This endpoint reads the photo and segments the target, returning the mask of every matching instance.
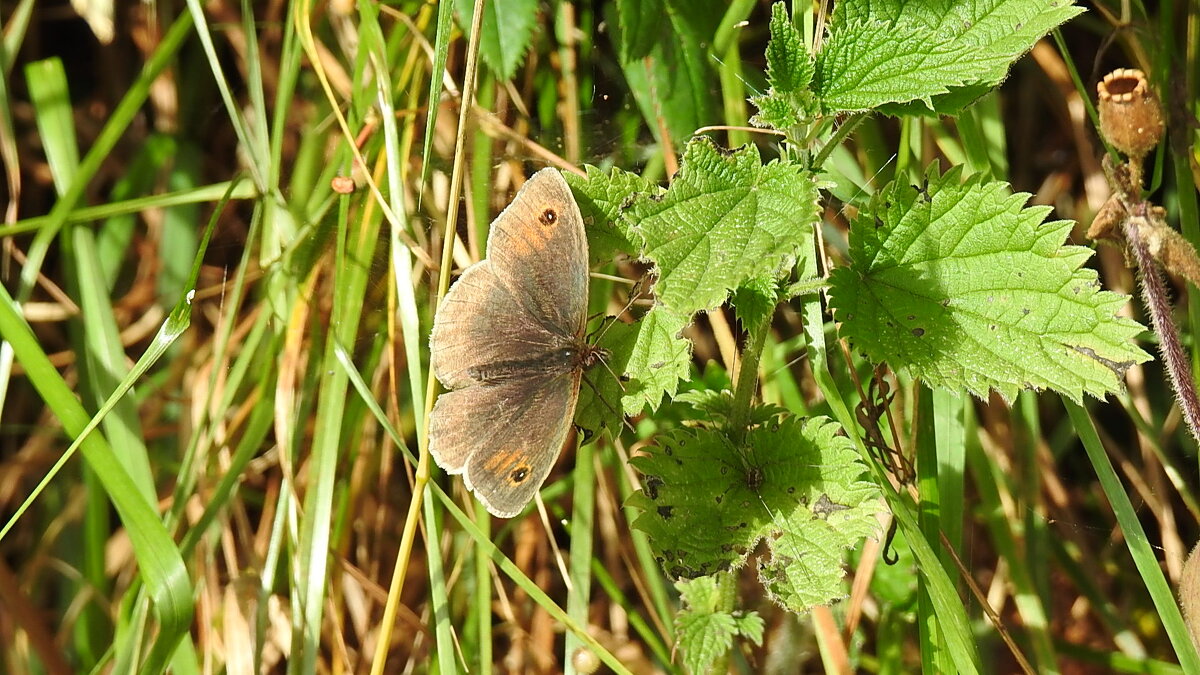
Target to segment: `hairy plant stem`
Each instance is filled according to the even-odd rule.
[[[749,332],[747,342],[743,350],[735,384],[733,407],[731,414],[728,435],[734,446],[740,449],[744,442],[748,429],[752,402],[757,388],[758,368],[772,316],[769,312],[757,325],[748,327]],[[737,597],[735,578],[733,574],[726,572],[715,574],[717,584],[718,598],[715,611],[731,613],[735,610]],[[727,651],[711,668],[709,672],[724,672],[728,669],[729,655]]]
[[[840,146],[843,140],[848,137],[859,124],[867,118],[867,114],[853,114],[849,119],[848,119],[837,129],[832,137],[826,142],[813,160],[811,166],[815,169],[819,170],[835,149]]]
[[[730,435],[735,444],[740,446],[745,438],[750,417],[750,409],[754,394],[757,389],[757,372],[772,316],[768,313],[757,325],[749,327],[749,333],[746,346],[743,350],[735,384],[733,408],[730,420]]]
[[[1194,439],[1200,442],[1200,406],[1190,368],[1179,339],[1178,329],[1171,315],[1171,308],[1161,273],[1139,231],[1137,220],[1145,217],[1134,215],[1123,222],[1123,231],[1140,273],[1142,298],[1150,312],[1153,327],[1160,339],[1160,351],[1184,418]]]

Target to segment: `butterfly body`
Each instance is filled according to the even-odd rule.
[[[472,379],[481,384],[499,384],[511,379],[527,378],[531,376],[543,376],[550,377],[567,374],[572,374],[592,366],[598,361],[599,350],[583,341],[572,341],[564,346],[527,358],[502,361],[471,367],[467,372]]]
[[[494,516],[511,517],[522,510],[544,482],[570,434],[583,373],[602,358],[603,352],[585,340],[587,313],[588,255],[582,217],[568,185],[557,171],[547,168],[532,176],[492,224],[488,242],[488,257],[466,269],[439,306],[430,339],[431,368],[447,390],[436,402],[429,422],[430,451],[436,462],[450,474],[463,474],[465,483]]]

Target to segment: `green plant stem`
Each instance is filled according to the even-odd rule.
[[[745,81],[742,70],[742,62],[737,37],[743,24],[755,5],[754,0],[733,0],[728,7],[716,32],[711,53],[714,59],[720,59],[717,70],[720,78],[725,125],[731,126],[744,125],[746,120],[746,104]],[[749,134],[743,130],[733,129],[728,131],[730,147],[737,147],[749,141]]]
[[[746,432],[750,416],[749,413],[753,396],[757,388],[757,372],[772,316],[768,313],[757,326],[751,327],[747,344],[742,353],[735,387],[733,408],[730,420],[734,443],[739,446]]]
[[[476,552],[473,556],[475,563],[475,586],[473,599],[476,625],[475,627],[478,653],[476,661],[479,675],[491,675],[493,667],[493,633],[491,604],[493,590],[491,572],[491,562],[489,558]],[[478,501],[475,505],[476,519],[482,534],[491,537],[491,520],[483,504]]]
[[[581,625],[587,625],[591,598],[592,578],[590,572],[594,549],[593,532],[595,520],[595,485],[594,444],[585,443],[576,450],[576,464],[574,472],[575,486],[572,497],[571,532],[569,566],[571,585],[567,599],[567,613]],[[564,673],[572,675],[581,672],[575,668],[573,656],[577,650],[585,649],[583,641],[573,634],[567,633],[564,637],[565,648],[563,657]]]
[[[740,31],[740,24],[747,19],[755,4],[754,0],[734,0],[729,5],[715,33],[713,43],[713,53],[724,55],[735,40],[736,32]]]
[[[818,170],[828,159],[831,154],[854,130],[866,118],[866,114],[857,114],[852,116],[838,128],[830,139],[821,149],[813,160],[812,166]]]
[[[757,386],[759,365],[771,323],[772,313],[767,313],[756,325],[751,327],[747,343],[742,353],[735,387],[733,408],[730,420],[730,436],[735,445],[741,447],[748,429],[751,405]],[[715,575],[717,586],[717,612],[731,613],[735,610],[736,594],[736,585],[732,573],[725,572]],[[717,659],[710,670],[714,672],[727,672],[729,657],[728,652]]]

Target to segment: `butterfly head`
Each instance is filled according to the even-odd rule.
[[[576,356],[578,365],[584,369],[589,369],[599,363],[608,359],[611,355],[609,350],[585,342],[579,345]]]

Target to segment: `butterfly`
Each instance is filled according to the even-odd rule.
[[[599,362],[607,353],[585,340],[588,292],[588,249],[582,216],[569,186],[558,171],[546,168],[533,175],[491,225],[486,258],[467,268],[445,296],[436,313],[430,339],[431,368],[447,390],[436,401],[429,423],[429,449],[437,464],[449,474],[462,474],[465,484],[494,516],[509,518],[521,512],[544,483],[562,448],[568,443],[584,371]]]

